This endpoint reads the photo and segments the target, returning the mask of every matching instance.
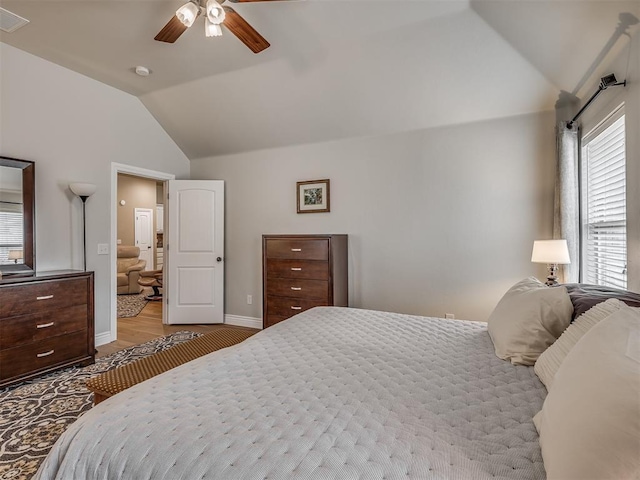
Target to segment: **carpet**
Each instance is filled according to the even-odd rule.
[[[117,295],[117,318],[123,318],[134,317],[138,315],[146,305],[148,301],[145,297],[151,293],[151,289],[145,289],[139,294]]]
[[[182,331],[116,352],[108,356],[97,359],[95,364],[83,368],[73,367],[62,370],[13,386],[0,389],[0,480],[28,480],[33,476],[55,442],[71,423],[92,407],[93,395],[85,386],[85,381],[89,378],[118,367],[202,335],[194,332]]]

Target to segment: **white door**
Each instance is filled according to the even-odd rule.
[[[164,207],[161,203],[156,206],[156,232],[161,233],[163,232],[164,214]]]
[[[168,212],[167,222],[164,226],[164,254],[165,258],[163,280],[164,285],[163,298],[165,315],[164,322],[170,324],[189,324],[224,323],[224,262],[224,182],[216,180],[171,180],[166,183],[168,198],[164,204]]]
[[[153,242],[155,237],[153,229],[153,209],[135,208],[134,216],[135,220],[135,245],[140,248],[140,253],[139,258],[147,261],[144,270],[149,270],[153,269]]]

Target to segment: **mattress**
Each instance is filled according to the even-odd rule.
[[[253,479],[545,479],[537,433],[531,419],[541,408],[546,391],[529,366],[515,366],[496,357],[485,324],[337,307],[317,307],[267,329],[238,345],[206,355],[117,394],[86,413],[63,434],[36,475],[36,479]]]

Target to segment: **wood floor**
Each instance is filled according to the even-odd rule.
[[[235,327],[223,324],[211,325],[166,325],[162,324],[162,302],[154,301],[150,301],[137,317],[123,318],[118,318],[118,333],[116,341],[97,347],[97,358],[105,356],[128,347],[146,342],[155,338],[167,335],[174,332],[187,330],[202,333],[206,333],[222,327],[235,328],[252,331],[257,330],[243,327]]]

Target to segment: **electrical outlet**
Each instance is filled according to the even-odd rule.
[[[109,244],[98,244],[98,246],[97,251],[98,255],[108,255],[109,253]]]
[[[247,304],[252,305],[252,295],[247,295]]]
[[[455,319],[455,315],[451,313],[446,313],[445,316],[446,319]]]

